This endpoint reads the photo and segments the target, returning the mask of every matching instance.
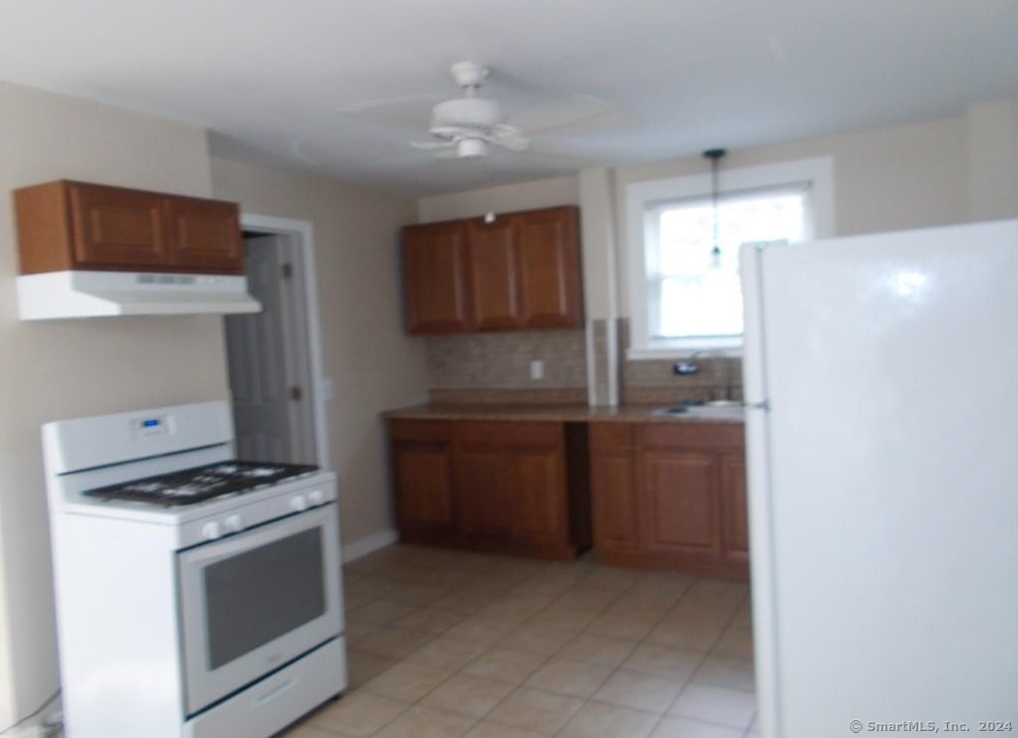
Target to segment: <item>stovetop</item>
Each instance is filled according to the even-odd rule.
[[[82,495],[107,500],[127,500],[165,507],[190,505],[221,496],[241,494],[271,486],[283,481],[310,475],[319,469],[314,465],[272,463],[231,460],[191,468],[83,491]]]

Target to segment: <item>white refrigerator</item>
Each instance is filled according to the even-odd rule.
[[[744,360],[751,544],[751,573],[760,735],[764,738],[825,738],[895,732],[1018,735],[1018,221],[1012,220],[825,240],[806,244],[745,246],[741,255],[746,318]]]

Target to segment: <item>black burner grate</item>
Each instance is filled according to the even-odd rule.
[[[189,505],[225,495],[241,494],[273,485],[285,480],[306,476],[318,470],[318,466],[241,461],[226,461],[84,491],[83,495],[108,500],[129,500],[165,506]]]

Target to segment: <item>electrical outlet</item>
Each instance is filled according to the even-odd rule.
[[[530,362],[530,380],[539,380],[544,378],[544,362],[540,360],[534,360]]]

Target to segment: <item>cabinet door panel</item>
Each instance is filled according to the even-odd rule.
[[[456,510],[459,530],[464,536],[499,540],[507,538],[511,535],[511,513],[506,476],[506,462],[504,449],[498,446],[464,445],[455,453]]]
[[[746,466],[744,454],[726,454],[721,457],[721,489],[723,549],[723,556],[726,560],[737,563],[748,562],[749,550]]]
[[[407,330],[411,333],[447,333],[467,330],[469,322],[469,305],[465,287],[466,271],[466,232],[461,223],[444,223],[440,224],[408,227],[403,230],[402,251]]]
[[[524,542],[538,544],[567,543],[567,516],[562,452],[558,447],[510,448],[508,456],[509,466],[507,478],[511,487],[509,497],[512,502],[514,539]]]
[[[579,325],[581,321],[581,298],[577,216],[575,208],[557,208],[548,210],[530,212],[516,216],[517,248],[519,256],[519,318],[523,327],[562,327]]]
[[[239,211],[236,203],[175,197],[167,199],[167,207],[173,234],[173,245],[169,253],[169,263],[183,271],[198,271],[216,273],[239,274],[243,271],[243,251],[239,220]]]
[[[451,531],[454,523],[451,485],[450,454],[446,443],[398,442],[393,445],[393,456],[398,524],[399,530]]]
[[[637,491],[634,458],[631,449],[594,449],[591,461],[591,488],[593,511],[593,530],[595,545],[601,550],[631,552],[639,548],[638,509],[639,504]]]
[[[690,452],[652,450],[642,453],[644,512],[644,528],[642,533],[647,549],[656,552],[716,557],[720,554],[717,463],[712,455]]]
[[[474,311],[474,328],[483,330],[512,328],[518,326],[517,273],[517,261],[514,245],[513,218],[500,218],[488,225],[482,220],[470,221],[468,227],[468,258],[472,300]]]
[[[163,197],[157,194],[95,185],[74,184],[69,186],[69,198],[73,225],[74,241],[73,248],[76,265],[89,268],[129,269],[147,265],[162,266],[165,262],[169,239],[163,213]]]

